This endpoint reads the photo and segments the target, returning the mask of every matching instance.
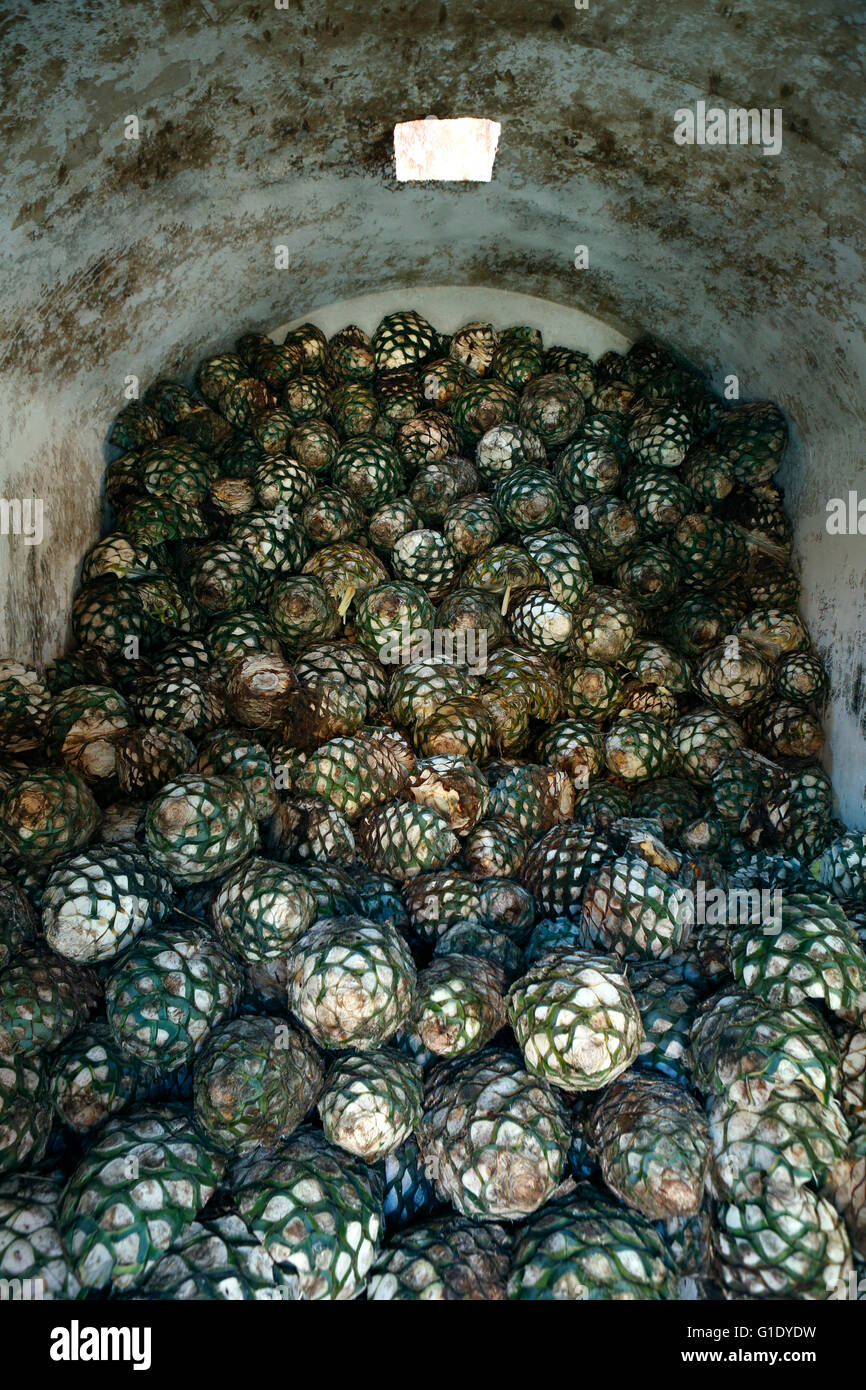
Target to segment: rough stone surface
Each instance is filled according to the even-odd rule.
[[[157,7],[121,6],[102,0],[61,8],[26,1],[3,17],[0,73],[4,91],[0,431],[3,497],[42,496],[48,513],[41,547],[0,536],[0,647],[24,659],[47,660],[62,644],[79,555],[97,533],[104,440],[128,374],[188,373],[201,355],[225,347],[237,333],[304,317],[337,300],[410,285],[503,286],[579,308],[631,337],[646,329],[679,346],[718,379],[735,371],[744,397],[778,399],[796,432],[783,477],[794,516],[807,619],[830,665],[835,694],[828,725],[831,767],[846,820],[864,824],[866,538],[826,535],[826,500],[863,483],[861,446],[866,380],[862,244],[864,127],[862,24],[840,0],[802,11],[782,0],[684,1],[661,8],[636,0],[584,9],[538,0],[421,0],[371,9],[345,0],[287,0],[287,10],[261,0],[169,0]],[[432,114],[485,116],[503,125],[493,180],[487,185],[396,184],[391,143],[394,122]],[[701,98],[729,105],[783,108],[785,149],[776,159],[753,147],[702,149],[673,144],[674,111]],[[290,270],[273,268],[277,242],[290,246]],[[590,269],[573,269],[573,247],[588,244]],[[124,139],[124,118],[140,118],[140,140]]]

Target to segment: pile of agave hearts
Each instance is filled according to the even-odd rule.
[[[650,339],[595,361],[530,329],[471,324],[448,338],[412,310],[387,316],[373,334],[295,329],[281,346],[255,333],[200,365],[194,387],[159,379],[117,417],[105,487],[110,526],[85,557],[72,613],[73,648],[41,675],[7,659],[0,667],[0,1276],[41,1280],[46,1297],[110,1291],[153,1298],[499,1298],[844,1297],[866,1245],[866,1032],[863,1021],[866,840],[833,820],[830,784],[818,761],[828,677],[798,613],[790,527],[774,483],[788,431],[775,405],[721,402],[690,366]]]

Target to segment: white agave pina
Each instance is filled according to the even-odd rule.
[[[230,664],[225,681],[226,702],[232,721],[242,727],[256,730],[279,726],[288,712],[294,681],[291,668],[282,657],[269,651],[251,651],[238,656]]]
[[[817,1000],[850,1023],[856,1021],[866,1007],[866,957],[857,934],[838,903],[800,893],[784,893],[778,919],[764,920],[762,925],[737,929],[730,934],[731,967],[735,980],[773,1004],[797,1004],[805,1000]]]
[[[418,1141],[426,1172],[439,1194],[465,1215],[488,1221],[520,1219],[540,1207],[555,1191],[563,1177],[571,1130],[566,1105],[555,1089],[526,1069],[516,1051],[494,1046],[470,1057],[440,1062],[430,1071],[425,1088],[424,1111],[418,1127]]]
[[[713,1157],[709,1186],[715,1197],[735,1202],[761,1197],[766,1186],[797,1186],[810,1183],[822,1189],[834,1164],[845,1155],[850,1137],[847,1124],[835,1099],[825,1102],[805,1086],[774,1086],[767,1097],[733,1099],[730,1093],[712,1098],[708,1106],[709,1134]]]
[[[413,1004],[417,975],[411,954],[401,935],[392,927],[357,916],[319,919],[295,944],[288,958],[288,1008],[322,1048],[372,1051],[388,1040],[407,1019]]]
[[[457,951],[436,954],[430,964],[419,972],[410,1026],[430,1053],[440,1056],[450,1057],[477,1050],[490,1041],[505,1023],[506,972],[497,961]]]
[[[694,914],[693,900],[685,888],[639,855],[621,855],[611,863],[598,869],[589,881],[584,894],[582,921],[588,939],[601,948],[624,958],[661,960],[686,946],[691,936]]]
[[[504,1225],[492,1222],[481,1223],[452,1213],[421,1222],[397,1233],[379,1253],[372,1268],[367,1289],[367,1301],[500,1301],[506,1299],[511,1241],[510,1231]]]
[[[22,950],[0,975],[0,1058],[30,1057],[54,1050],[94,1012],[100,998],[97,978],[89,968],[60,956],[39,943]]]
[[[85,845],[93,836],[99,821],[99,811],[92,793],[84,780],[74,771],[55,769],[42,771],[25,772],[14,778],[0,794],[0,829],[4,843],[23,863],[43,866],[67,851]]]
[[[692,438],[692,429],[688,412],[668,401],[640,399],[630,411],[627,436],[629,447],[641,463],[668,468],[678,467],[683,461],[688,451]]]
[[[652,1072],[631,1070],[607,1087],[587,1118],[586,1135],[600,1165],[606,1183],[626,1205],[655,1220],[695,1215],[703,1200],[710,1159],[710,1147],[705,1116],[686,1088]]]
[[[110,781],[115,771],[116,761],[114,737],[133,725],[133,717],[127,701],[112,687],[79,685],[71,687],[54,697],[49,713],[45,737],[46,747],[52,757],[78,773],[91,785]]]
[[[605,738],[605,758],[609,771],[626,782],[634,783],[665,775],[671,768],[673,761],[673,751],[667,729],[662,720],[649,713],[622,713],[610,727]]]
[[[258,1147],[271,1148],[292,1133],[311,1110],[322,1088],[325,1070],[317,1049],[305,1033],[277,1015],[245,1014],[214,1029],[195,1060],[193,1087],[194,1113],[197,1125],[220,1149],[232,1153],[244,1153]]]
[[[229,1175],[234,1206],[280,1270],[295,1280],[301,1299],[351,1299],[362,1291],[379,1246],[382,1230],[382,1177],[379,1169],[330,1144],[321,1132],[304,1126],[272,1152],[255,1151],[236,1162]]]
[[[555,1198],[521,1224],[515,1241],[509,1283],[509,1298],[520,1301],[553,1300],[562,1301],[652,1301],[673,1299],[676,1295],[676,1276],[672,1258],[655,1223],[619,1204],[587,1184],[580,1184],[575,1193]]]
[[[638,610],[631,598],[621,591],[603,586],[594,586],[588,593],[584,602],[578,611],[575,628],[576,648],[582,658],[590,662],[614,663],[624,658],[637,634],[639,623]]]
[[[0,1173],[12,1172],[27,1165],[32,1166],[41,1160],[47,1148],[54,1118],[45,1064],[39,1056],[4,1056],[0,1053]]]
[[[337,737],[323,744],[307,758],[296,780],[297,790],[324,797],[352,823],[367,810],[397,794],[405,784],[406,772],[391,750],[380,742],[364,735],[356,737]]]
[[[417,468],[416,480],[427,472],[438,480],[443,489],[434,515],[440,516],[452,497],[470,490],[475,480],[474,470],[467,460],[460,459],[458,467],[452,470],[448,465],[456,453],[458,443],[454,426],[446,413],[439,409],[423,409],[414,413],[417,397],[416,378],[412,377],[413,414],[405,396],[401,402],[399,390],[394,389],[390,400],[386,399],[385,412],[392,422],[398,411],[401,416],[395,435],[397,449],[406,470]],[[387,378],[381,382],[380,392],[384,398]],[[426,485],[422,494],[430,496]],[[402,380],[408,384],[408,374]]]
[[[175,895],[171,882],[135,844],[119,845],[90,845],[54,863],[42,895],[42,923],[46,941],[58,953],[76,961],[89,962],[110,959],[131,944],[142,932],[164,920]]]
[[[460,870],[446,869],[435,873],[420,875],[406,881],[402,886],[401,896],[406,908],[413,937],[424,943],[433,943],[449,925],[468,919],[477,919],[482,913],[482,885]]]
[[[204,927],[169,922],[162,930],[149,933],[114,961],[105,979],[106,1013],[113,1037],[123,1053],[141,1061],[176,1067],[191,1059],[214,1026],[234,1011],[240,998],[242,980],[239,962]]]
[[[293,796],[289,799],[280,802],[274,815],[260,827],[265,851],[284,859],[289,845],[289,854],[299,860],[331,864],[353,864],[355,857],[355,843],[353,833],[346,819],[326,799],[313,795]]]
[[[437,334],[432,325],[416,310],[401,310],[385,316],[373,336],[371,345],[374,353],[377,370],[382,373],[419,364],[432,356],[437,342]]]
[[[455,583],[460,573],[460,564],[457,556],[441,533],[428,528],[420,528],[400,536],[394,544],[390,557],[393,570],[398,578],[421,587],[433,601],[441,599]]]
[[[725,1095],[755,1103],[769,1096],[776,1086],[799,1085],[815,1093],[823,1103],[829,1103],[838,1091],[840,1082],[840,1058],[838,1045],[822,1016],[808,1005],[774,1006],[738,987],[724,987],[701,1003],[691,1030],[687,1060],[694,1085],[707,1095]]]
[[[742,635],[755,644],[773,660],[807,648],[809,644],[808,634],[800,618],[796,613],[779,608],[754,607],[735,627],[734,633]]]
[[[489,378],[471,381],[457,394],[452,407],[452,418],[457,430],[458,442],[465,452],[472,452],[481,436],[494,424],[515,419],[518,403],[518,392],[503,382]]]
[[[467,460],[448,458],[449,444],[457,444],[446,421],[439,413],[429,412],[406,423],[400,430],[399,440],[404,456],[416,457],[421,465],[409,487],[409,497],[424,522],[443,526],[445,515],[460,497],[472,493],[478,482],[478,475],[473,465]]]
[[[567,773],[577,788],[584,787],[601,773],[604,759],[604,738],[600,729],[587,719],[572,718],[562,720],[551,726],[539,742],[537,750],[539,761],[561,769]]]
[[[509,769],[500,778],[487,773],[492,785],[488,805],[488,812],[493,817],[513,822],[526,834],[533,839],[556,826],[570,820],[574,804],[574,791],[571,781],[565,772],[560,769],[525,763]]]
[[[841,1051],[841,1102],[846,1114],[857,1119],[866,1115],[866,1027],[856,1027],[843,1039]]]
[[[417,1062],[393,1049],[381,1049],[360,1055],[350,1055],[336,1060],[329,1070],[317,1104],[324,1134],[331,1143],[372,1163],[384,1158],[411,1136],[420,1118],[423,1094],[422,1071]]]
[[[423,658],[414,659],[397,669],[392,678],[388,694],[389,711],[394,721],[408,728],[427,720],[446,699],[473,694],[474,684],[469,673],[434,654],[429,659]]]
[[[283,956],[312,923],[316,915],[316,901],[300,870],[275,862],[257,858],[248,861],[222,879],[212,898],[210,911],[212,924],[228,947],[252,963]]]
[[[85,1289],[126,1291],[134,1287],[206,1204],[222,1177],[226,1160],[211,1142],[195,1131],[183,1106],[141,1106],[107,1121],[71,1175],[61,1203],[59,1226],[74,1276]]]
[[[224,729],[209,734],[199,745],[197,755],[189,770],[208,775],[212,774],[225,775],[240,782],[249,799],[255,820],[260,822],[275,811],[278,803],[274,773],[270,756],[266,749],[245,731]]]
[[[485,678],[489,684],[495,686],[512,702],[519,701],[531,716],[548,723],[557,717],[562,703],[562,692],[559,672],[550,658],[539,652],[523,647],[503,647],[497,649],[488,662]]]
[[[276,1265],[262,1243],[237,1214],[225,1214],[206,1222],[192,1221],[167,1252],[163,1254],[132,1295],[134,1299],[184,1301],[273,1301],[295,1296],[295,1280]]]
[[[115,743],[115,769],[119,790],[126,796],[150,796],[162,785],[189,770],[196,756],[195,744],[182,731],[158,724],[150,726],[143,725],[129,731]]]
[[[51,1055],[48,1076],[48,1089],[56,1114],[62,1123],[79,1132],[88,1133],[138,1097],[142,1069],[137,1059],[122,1054],[105,1019],[94,1019],[79,1029]]]
[[[866,832],[860,834],[852,833],[842,835],[828,844],[819,860],[811,866],[812,873],[840,899],[866,900]]]
[[[477,763],[485,761],[489,753],[494,736],[493,722],[487,709],[481,699],[458,696],[441,704],[428,719],[419,722],[414,731],[413,738],[418,752],[425,757],[442,756],[464,757]]]
[[[844,1220],[855,1255],[862,1260],[866,1254],[866,1127],[861,1120],[854,1129],[844,1152],[837,1157],[830,1167],[826,1179],[826,1189]]]
[[[609,1083],[629,1067],[639,1053],[643,1032],[640,1014],[625,975],[620,970],[615,958],[562,946],[545,955],[511,986],[507,1002],[509,1019],[529,1071],[568,1091],[595,1090]]]
[[[536,462],[543,462],[546,452],[540,440],[531,432],[512,422],[505,422],[494,425],[486,431],[478,441],[475,452],[475,459],[481,476],[487,484],[517,467]]]
[[[250,803],[242,787],[230,778],[184,775],[163,787],[148,807],[145,826],[145,838],[148,852],[156,865],[167,873],[174,883],[185,884],[209,881],[218,877],[250,854],[255,844],[256,827]]]
[[[212,728],[225,721],[227,712],[222,688],[208,674],[189,674],[173,670],[162,676],[157,675],[138,684],[135,701],[137,712],[143,723],[150,726],[170,728],[177,733],[187,733]],[[115,767],[119,774],[124,761],[116,749]],[[121,742],[121,748],[127,746],[132,734],[125,733]]]
[[[722,710],[737,715],[757,704],[768,692],[772,678],[772,664],[758,645],[745,639],[736,637],[726,640],[706,654],[696,674],[696,686],[703,697]]]
[[[38,747],[48,715],[51,700],[50,691],[37,672],[8,657],[1,657],[0,662],[0,747],[6,755],[13,756]]]
[[[531,380],[524,390],[520,401],[519,420],[522,427],[536,433],[545,448],[562,446],[576,435],[583,421],[586,409],[583,396],[567,375],[556,373],[546,373]]]
[[[469,560],[483,553],[499,538],[502,528],[501,520],[491,501],[482,495],[475,493],[456,499],[447,509],[443,518],[443,532],[453,551]]]
[[[623,705],[626,695],[622,680],[615,668],[602,662],[590,662],[580,661],[569,665],[564,674],[563,687],[563,712],[574,720],[591,723],[596,728],[599,741],[598,772],[604,772],[604,734],[599,727]],[[594,775],[591,771],[583,783],[582,790],[586,790],[586,784]]]
[[[70,1300],[79,1298],[81,1287],[72,1270],[71,1261],[59,1230],[59,1212],[63,1189],[63,1181],[54,1174],[17,1173],[5,1175],[0,1181],[0,1281],[10,1281],[6,1286],[14,1291],[17,1280],[21,1298],[38,1298],[42,1300]]]
[[[529,843],[523,832],[510,820],[490,817],[483,820],[464,838],[462,860],[470,876],[481,878],[497,877],[512,878],[518,877]]]
[[[744,741],[743,730],[731,717],[717,710],[699,709],[682,717],[674,726],[671,732],[675,750],[683,769],[692,781],[704,785],[709,784],[722,759],[726,753],[741,747]]]
[[[713,1229],[713,1245],[723,1296],[738,1299],[795,1299],[818,1300],[847,1298],[854,1269],[850,1241],[842,1218],[828,1198],[817,1195],[808,1186],[766,1185],[760,1197],[747,1199],[740,1203],[720,1203]]]
[[[411,802],[393,802],[373,809],[360,821],[357,832],[357,843],[360,856],[369,867],[399,880],[403,880],[444,867],[459,852],[460,842],[445,819],[429,807]]]
[[[534,897],[540,910],[552,917],[567,917],[579,919],[582,911],[584,892],[591,875],[612,853],[610,844],[604,837],[577,823],[566,823],[552,828],[537,839],[523,861],[522,880]]]
[[[479,768],[472,760],[459,754],[441,754],[418,760],[408,779],[407,790],[415,802],[428,807],[444,819],[456,834],[464,834],[485,816],[489,802],[489,788],[487,780]]]

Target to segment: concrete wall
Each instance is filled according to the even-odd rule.
[[[831,0],[801,10],[782,0],[672,0],[662,8],[642,0],[591,0],[585,12],[562,0],[425,0],[376,6],[340,1],[173,0],[129,7],[102,0],[66,7],[24,1],[2,20],[3,142],[0,435],[3,496],[41,495],[47,506],[46,539],[39,547],[0,537],[0,646],[24,659],[47,660],[62,643],[78,557],[97,531],[105,435],[127,374],[186,373],[200,356],[229,343],[238,332],[315,315],[316,307],[382,290],[439,284],[516,290],[579,309],[629,337],[648,329],[676,344],[715,376],[737,372],[744,397],[775,397],[792,419],[796,437],[785,472],[810,623],[831,665],[835,695],[829,721],[832,771],[846,819],[864,823],[864,537],[828,537],[824,525],[826,500],[865,482],[862,458],[866,365],[862,254],[864,132],[862,12]],[[503,124],[497,163],[490,185],[397,185],[390,160],[394,121],[431,114],[487,116]],[[698,148],[673,144],[674,111],[699,99],[783,110],[784,149],[775,159],[752,147]],[[274,269],[274,243],[291,247],[290,270]],[[589,244],[590,269],[573,270],[576,243]],[[124,117],[140,118],[140,140],[124,139]]]

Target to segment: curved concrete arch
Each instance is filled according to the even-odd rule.
[[[126,7],[107,0],[61,8],[27,1],[3,18],[0,69],[6,97],[0,302],[0,476],[4,496],[43,496],[47,535],[39,547],[0,537],[0,647],[28,660],[47,661],[62,645],[79,556],[98,531],[105,437],[128,375],[188,374],[197,359],[245,331],[291,321],[337,302],[409,286],[464,286],[515,291],[578,310],[628,338],[649,330],[677,346],[715,377],[737,373],[744,397],[777,399],[792,420],[794,437],[782,477],[794,519],[805,612],[833,674],[829,761],[845,819],[863,825],[866,537],[827,535],[826,500],[866,486],[862,459],[866,362],[862,225],[864,133],[863,17],[838,0],[801,12],[781,0],[683,0],[660,7],[638,0],[590,0],[586,11],[560,0],[399,0],[376,8],[339,0],[180,0]],[[394,122],[429,114],[487,116],[503,126],[493,180],[485,185],[397,185],[390,156]],[[674,112],[698,100],[783,110],[784,145],[776,159],[752,147],[713,149],[674,145]],[[274,269],[276,242],[289,246],[289,270]],[[589,269],[574,270],[573,247],[589,246]],[[139,118],[139,139],[125,139],[128,115]]]

